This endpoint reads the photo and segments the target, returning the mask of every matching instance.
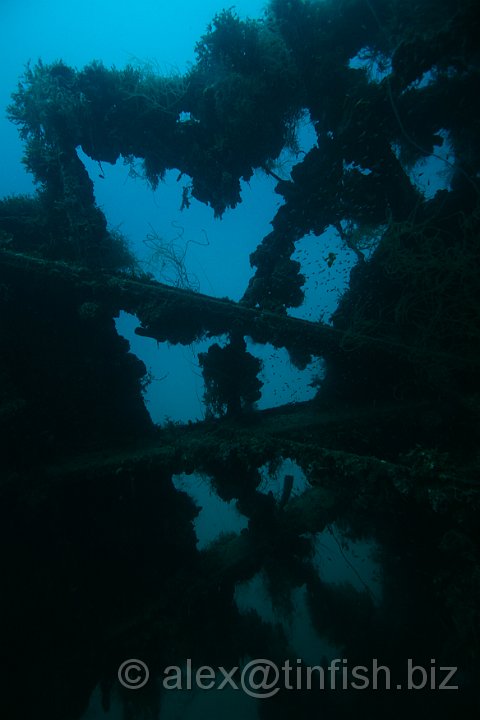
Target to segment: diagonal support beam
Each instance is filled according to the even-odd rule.
[[[93,302],[107,306],[115,316],[121,309],[137,316],[142,324],[136,330],[137,334],[150,337],[160,342],[188,344],[206,335],[217,336],[234,330],[258,343],[270,343],[275,347],[284,347],[298,355],[299,351],[317,356],[338,351],[341,335],[332,328],[321,323],[314,323],[248,307],[227,299],[220,299],[187,290],[171,287],[143,277],[111,274],[63,263],[3,250],[0,254],[0,283],[5,284],[19,284],[35,278],[40,289],[44,283],[50,292],[74,292],[79,304]]]

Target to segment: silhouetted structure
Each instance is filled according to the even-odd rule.
[[[0,200],[0,427],[2,442],[1,512],[2,715],[11,718],[79,719],[95,686],[101,685],[106,708],[121,661],[137,656],[149,664],[153,682],[136,694],[124,692],[125,718],[154,717],[161,712],[160,673],[169,664],[236,666],[244,657],[265,657],[281,663],[295,656],[280,628],[239,612],[234,602],[235,585],[263,570],[276,604],[288,608],[292,590],[305,585],[313,627],[355,665],[377,658],[394,673],[404,674],[406,661],[459,667],[456,692],[282,692],[258,704],[261,718],[422,716],[474,718],[478,713],[480,570],[478,550],[480,375],[479,17],[475,2],[376,0],[272,0],[264,21],[241,21],[231,10],[220,13],[197,45],[197,62],[186,76],[160,77],[147,69],[108,70],[98,61],[78,71],[59,63],[28,67],[8,111],[25,139],[25,162],[38,184],[37,195]],[[193,198],[210,205],[218,216],[240,202],[240,183],[260,167],[278,178],[274,163],[285,146],[295,147],[295,122],[308,110],[319,141],[275,188],[285,201],[273,219],[271,231],[250,258],[256,270],[240,304],[157,283],[140,271],[121,236],[110,234],[76,147],[100,163],[142,158],[146,179],[154,185],[170,167],[191,178],[184,188],[184,208]],[[137,315],[140,334],[177,344],[230,333],[225,349],[214,343],[201,359],[212,418],[202,423],[162,428],[153,426],[141,398],[147,370],[115,331],[114,319],[122,309]],[[331,325],[295,320],[286,311],[302,303],[304,277],[292,256],[297,241],[310,233],[320,235],[332,225],[359,259]],[[312,536],[335,525],[348,537],[375,539],[383,572],[383,599],[377,607],[369,593],[324,582],[312,560]],[[326,375],[313,402],[259,412],[253,407],[261,392],[260,363],[246,351],[245,337],[286,348],[297,367],[305,367],[312,355],[326,359]],[[171,481],[176,473],[205,473],[221,499],[234,500],[250,524],[242,534],[223,536],[200,553],[191,524],[199,509]],[[292,458],[307,475],[309,490],[280,502],[259,490],[261,466]],[[410,168],[450,145],[442,161],[450,177],[448,187],[427,199],[411,179]]]

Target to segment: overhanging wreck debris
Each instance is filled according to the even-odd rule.
[[[26,144],[24,161],[39,187],[35,197],[13,196],[0,200],[0,426],[1,456],[0,555],[3,584],[0,601],[5,717],[80,720],[96,684],[107,708],[122,660],[141,657],[152,668],[152,689],[122,696],[126,718],[159,716],[161,668],[193,658],[194,666],[240,664],[243,658],[300,658],[280,625],[300,614],[294,598],[304,592],[309,632],[341,658],[376,658],[400,674],[408,657],[460,667],[459,693],[428,693],[412,711],[408,701],[417,694],[279,692],[254,709],[262,720],[325,717],[478,717],[479,619],[480,562],[478,549],[480,386],[480,209],[478,127],[478,11],[474,0],[406,3],[401,0],[349,1],[271,0],[265,20],[243,21],[231,10],[219,13],[196,47],[197,63],[183,76],[159,77],[149,68],[108,69],[96,61],[77,71],[60,61],[28,67],[8,111]],[[209,205],[217,216],[241,202],[241,183],[259,169],[271,173],[283,147],[295,148],[294,123],[308,110],[318,142],[274,189],[283,199],[271,223],[272,229],[249,258],[255,271],[240,303],[165,286],[138,272],[124,238],[109,229],[77,147],[98,163],[142,160],[144,176],[154,187],[170,168],[189,180],[183,188],[182,209],[195,200]],[[154,427],[142,399],[148,370],[116,332],[114,319],[122,309],[139,318],[138,334],[175,344],[228,334],[227,345],[198,355],[206,387],[204,422]],[[330,325],[289,318],[288,309],[302,305],[306,272],[320,276],[336,253],[303,267],[293,257],[300,238],[322,234],[330,226],[359,260]],[[299,368],[313,355],[325,358],[325,371],[313,402],[258,412],[260,361],[246,351],[245,338],[286,348]],[[315,545],[324,527],[334,532],[341,554],[351,541],[375,542],[383,599],[375,606],[367,585],[327,581],[328,551]],[[219,501],[233,502],[248,527],[221,535],[205,550],[198,549],[194,523],[200,506],[174,483],[176,473],[205,486]],[[437,152],[448,135],[451,151],[444,188],[426,198],[410,169]],[[244,614],[235,602],[235,586],[259,573],[263,576],[276,620],[266,623],[255,610]],[[288,461],[305,483],[284,500],[267,487],[294,487]]]
[[[135,315],[141,323],[135,330],[136,334],[162,342],[189,344],[204,337],[213,337],[234,332],[242,336],[248,336],[256,343],[269,343],[276,348],[286,348],[295,357],[330,356],[351,352],[350,343],[354,341],[389,354],[411,358],[412,354],[421,357],[443,357],[450,365],[473,369],[479,367],[480,359],[477,355],[456,355],[405,344],[395,337],[369,335],[336,328],[321,322],[313,322],[254,308],[223,298],[217,298],[189,290],[166,285],[144,276],[112,274],[60,261],[55,261],[5,250],[0,250],[0,268],[5,282],[27,282],[36,277],[60,294],[66,290],[74,295],[80,308],[83,303],[97,303],[116,316],[121,310]]]
[[[90,302],[100,303],[115,315],[122,310],[136,315],[142,324],[135,333],[163,342],[189,344],[205,336],[216,336],[234,331],[252,338],[255,343],[270,343],[275,347],[307,350],[315,356],[338,350],[340,341],[338,332],[324,324],[310,322],[251,308],[227,299],[220,299],[183,289],[173,287],[142,277],[138,278],[111,274],[22,254],[3,251],[0,255],[0,267],[6,282],[29,282],[36,277],[58,291],[59,295],[66,290],[74,294],[79,304]]]

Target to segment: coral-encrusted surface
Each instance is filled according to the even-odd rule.
[[[479,236],[480,194],[478,13],[475,2],[376,0],[271,0],[264,20],[243,22],[231,9],[218,14],[196,48],[197,61],[185,75],[158,76],[149,68],[108,69],[97,61],[78,71],[60,62],[27,67],[8,112],[25,142],[25,164],[38,185],[34,197],[8,197],[0,201],[0,557],[1,717],[79,720],[95,687],[100,690],[104,707],[122,701],[125,719],[162,717],[162,670],[172,663],[232,667],[252,657],[295,663],[301,654],[290,631],[302,613],[303,629],[350,665],[371,666],[373,658],[403,682],[406,664],[457,668],[454,692],[425,691],[286,690],[256,704],[255,717],[268,718],[478,718],[480,567],[478,538],[480,394]],[[110,231],[76,147],[98,162],[142,159],[144,176],[154,187],[171,167],[190,178],[182,197],[185,210],[192,197],[211,206],[217,216],[241,202],[240,183],[259,169],[276,178],[282,202],[267,235],[250,258],[255,271],[240,304],[162,285],[141,272],[122,235]],[[183,345],[207,336],[213,343],[202,358],[208,421],[155,428],[142,402],[147,370],[116,332],[114,320],[121,309],[138,315],[140,334]],[[293,319],[286,311],[301,304],[306,271],[293,256],[300,239],[332,229],[357,262],[330,325]],[[325,359],[326,372],[314,401],[260,412],[254,406],[261,392],[260,363],[246,348],[246,339],[287,349],[293,363],[304,369],[312,355]],[[219,501],[234,502],[246,525],[241,532],[227,532],[200,551],[193,524],[201,509],[174,482],[179,473],[192,485],[203,482]],[[295,124],[306,111],[313,122],[317,143],[283,179],[276,163],[283,148],[296,149]],[[239,609],[234,596],[240,583],[263,580],[275,622]],[[139,657],[150,666],[151,684],[136,693],[121,690],[116,674],[121,661]],[[446,177],[442,191],[427,194],[411,170],[426,157],[440,163]],[[380,593],[375,595],[350,547],[361,541],[374,547]],[[352,582],[332,582],[325,570],[333,546],[354,575]],[[280,470],[288,462],[302,486],[277,495],[265,486],[265,477],[290,490],[293,471]],[[318,273],[337,258],[327,244]]]

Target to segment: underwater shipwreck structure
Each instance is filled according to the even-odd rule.
[[[0,200],[0,256],[1,594],[2,712],[8,718],[77,719],[85,712],[92,691],[100,686],[105,710],[116,695],[122,697],[125,718],[162,718],[161,669],[192,659],[194,666],[235,667],[247,658],[268,658],[280,664],[296,657],[281,626],[237,609],[235,587],[263,572],[275,607],[288,616],[293,589],[304,587],[313,629],[353,664],[368,665],[373,658],[401,675],[409,658],[426,667],[456,666],[455,691],[392,692],[284,689],[255,707],[260,718],[404,717],[407,712],[478,717],[480,570],[478,549],[480,380],[480,92],[479,18],[475,1],[344,0],[332,2],[272,0],[263,20],[240,20],[232,10],[219,13],[197,45],[197,63],[183,76],[163,77],[143,68],[107,69],[98,61],[78,71],[60,62],[28,67],[8,111],[25,141],[25,163],[39,186],[35,197],[13,196]],[[142,160],[146,180],[155,186],[172,167],[185,179],[184,204],[206,202],[218,216],[241,202],[240,183],[260,168],[276,177],[282,204],[272,221],[272,229],[250,258],[255,272],[239,303],[161,284],[141,271],[121,237],[107,229],[107,220],[95,202],[93,186],[76,148],[100,163]],[[183,426],[155,427],[142,402],[147,369],[116,331],[114,320],[122,309],[138,317],[138,333],[161,342],[189,344],[200,338],[212,338],[211,348],[200,357],[210,418]],[[359,258],[331,324],[294,319],[287,310],[302,305],[305,276],[292,255],[300,239],[333,227]],[[246,349],[246,339],[288,350],[292,363],[303,369],[312,357],[323,357],[326,371],[313,401],[258,412],[260,362]],[[329,528],[345,541],[368,537],[376,543],[382,574],[382,602],[350,585],[327,583],[313,561],[313,538]],[[240,534],[225,534],[200,552],[192,525],[199,508],[171,480],[179,473],[202,474],[221,499],[235,502],[249,524]],[[307,477],[307,490],[288,498],[289,477],[281,501],[261,491],[261,467],[275,471],[286,458],[295,462]],[[308,111],[319,140],[283,180],[274,163],[286,146],[294,147],[296,122]],[[126,658],[141,658],[150,668],[150,683],[133,694],[119,685],[116,670]],[[427,158],[437,159],[448,176],[444,188],[428,195],[415,184],[412,169]],[[215,340],[226,333],[229,339],[223,348]]]

